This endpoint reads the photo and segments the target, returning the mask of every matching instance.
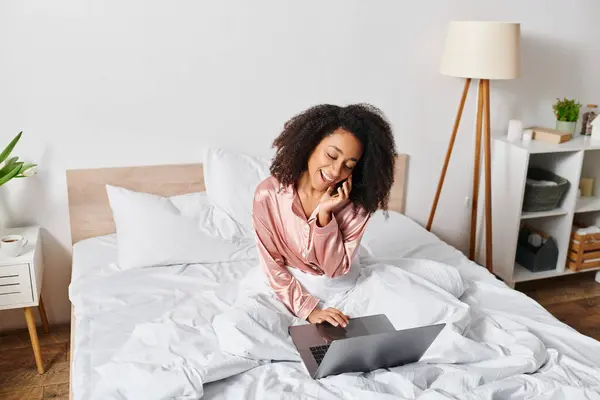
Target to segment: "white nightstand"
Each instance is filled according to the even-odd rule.
[[[0,229],[0,237],[13,234],[23,236],[29,240],[18,257],[5,257],[0,251],[0,310],[23,308],[31,340],[38,371],[41,375],[45,372],[33,314],[33,307],[38,307],[43,325],[44,332],[48,334],[49,328],[47,318],[41,296],[41,291],[43,272],[43,264],[40,233],[39,227],[10,228]]]

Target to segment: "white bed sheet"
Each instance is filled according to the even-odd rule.
[[[96,368],[106,363],[127,340],[137,325],[151,320],[173,308],[181,298],[205,290],[211,290],[220,285],[240,280],[251,267],[255,265],[255,261],[240,261],[229,263],[219,263],[204,265],[181,265],[124,271],[116,264],[117,256],[116,235],[107,235],[81,241],[74,246],[72,279],[69,289],[70,298],[77,293],[85,293],[85,301],[73,304],[79,306],[97,308],[97,313],[86,312],[84,316],[78,313],[79,307],[75,307],[75,329],[73,361],[71,375],[74,399],[91,399],[98,382],[102,378]],[[129,288],[130,296],[113,296],[125,288]],[[219,301],[214,301],[215,309],[218,310]],[[222,309],[227,306],[223,302]]]
[[[227,309],[236,300],[239,280],[256,265],[255,261],[201,265],[185,265],[126,271],[121,271],[116,264],[116,243],[114,234],[81,242],[74,247],[72,283],[69,289],[76,306],[75,349],[73,359],[72,383],[75,399],[95,398],[99,382],[108,379],[103,367],[127,343],[137,326],[169,313],[186,298],[203,297],[210,300],[211,309],[197,309],[198,319],[212,320],[215,315]],[[526,296],[509,288],[484,269],[475,265],[460,253],[406,217],[393,213],[387,222],[379,212],[372,219],[363,240],[362,259],[395,260],[403,258],[431,259],[456,267],[469,286],[460,300],[472,307],[482,310],[500,326],[523,325],[544,343],[548,351],[547,362],[535,377],[523,375],[501,386],[483,385],[481,389],[467,392],[475,398],[518,398],[519,392],[526,396],[528,387],[539,387],[542,383],[547,385],[548,394],[560,398],[593,397],[600,388],[594,375],[600,372],[600,343],[576,332],[553,317],[537,303]],[[216,376],[213,383],[204,383],[204,398],[283,398],[279,391],[287,392],[286,398],[305,398],[309,395],[326,398],[338,398],[339,393],[332,392],[306,376],[302,364],[297,362],[257,363],[253,360],[240,358],[226,361],[222,381]],[[395,388],[408,398],[443,398],[435,388],[436,376],[431,376],[428,382],[416,382],[414,377],[423,377],[407,367],[405,382],[397,382],[398,376],[377,375],[372,381],[363,376],[360,385],[350,385],[344,397],[362,398],[395,385],[407,386],[406,391]],[[441,375],[447,381],[454,373],[456,380],[452,385],[475,385],[467,382],[457,373],[447,372]],[[84,315],[78,315],[78,308],[87,310]],[[579,380],[581,388],[572,383]],[[568,374],[580,374],[575,379]]]

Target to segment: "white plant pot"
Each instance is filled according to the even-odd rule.
[[[556,124],[556,130],[569,133],[574,134],[576,129],[576,120],[575,122],[563,121],[558,121],[557,119]]]

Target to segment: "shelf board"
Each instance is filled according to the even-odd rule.
[[[600,141],[578,135],[575,135],[575,137],[568,141],[560,144],[556,144],[538,140],[531,140],[530,142],[516,141],[512,142],[507,139],[506,136],[495,138],[496,141],[501,141],[522,149],[531,154],[551,153],[568,152],[574,152],[582,150],[596,150],[600,149]]]
[[[521,282],[533,280],[553,277],[562,275],[562,271],[558,271],[557,269],[547,271],[535,272],[531,272],[516,262],[513,274],[513,280],[516,282]]]
[[[587,196],[585,197],[581,197],[577,199],[575,211],[577,213],[600,211],[600,198],[591,196]]]
[[[574,274],[582,272],[587,272],[600,270],[600,267],[593,268],[576,271],[571,270],[567,268],[563,271],[556,269],[547,271],[537,272],[531,272],[517,263],[516,262],[513,274],[513,278],[514,282],[522,282],[534,280],[554,277]]]
[[[575,271],[568,269],[567,269],[560,275],[567,275],[579,273],[585,272],[596,271],[600,270],[600,267],[596,267],[594,268],[584,269],[579,271]]]
[[[521,219],[530,219],[543,217],[554,216],[566,215],[567,211],[561,208],[557,208],[552,210],[547,211],[535,212],[522,212]]]

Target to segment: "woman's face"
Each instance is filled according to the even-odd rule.
[[[341,181],[347,179],[362,156],[363,148],[361,142],[351,133],[339,127],[331,134],[325,137],[317,146],[309,158],[308,163],[308,171],[311,183],[314,189],[321,191],[325,191],[330,187]]]

